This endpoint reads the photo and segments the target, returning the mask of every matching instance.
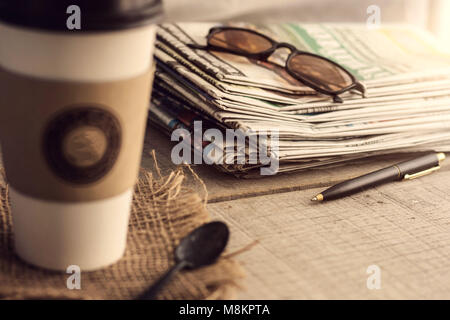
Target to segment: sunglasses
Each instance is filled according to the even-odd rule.
[[[364,85],[356,80],[354,76],[346,69],[333,61],[321,56],[307,52],[298,50],[296,47],[288,43],[280,42],[275,41],[265,35],[255,31],[243,28],[231,27],[215,27],[210,29],[207,38],[207,46],[203,46],[195,44],[188,44],[189,47],[196,49],[209,50],[230,53],[247,57],[259,60],[267,60],[278,48],[287,48],[290,52],[285,65],[285,69],[290,75],[304,84],[323,94],[332,96],[335,102],[340,103],[344,102],[339,95],[350,90],[355,90],[360,92],[364,98],[366,90]]]

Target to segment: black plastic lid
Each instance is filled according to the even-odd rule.
[[[117,30],[137,27],[151,23],[159,22],[163,12],[161,0],[0,0],[0,22],[26,27],[56,31],[70,31],[67,27],[67,21],[71,14],[67,12],[68,7],[72,5],[79,6],[81,14],[81,29],[76,32],[91,31]]]

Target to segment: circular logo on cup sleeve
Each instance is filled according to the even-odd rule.
[[[106,110],[101,108],[87,106],[89,107],[79,107],[73,108],[56,115],[48,124],[45,130],[43,138],[43,149],[46,160],[53,173],[68,182],[76,184],[86,184],[96,182],[107,174],[113,167],[117,159],[121,145],[121,129],[119,121],[113,114]]]

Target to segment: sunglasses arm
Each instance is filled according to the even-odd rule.
[[[189,47],[193,49],[197,49],[206,50],[208,49],[208,46],[201,45],[188,43],[189,44],[185,44]]]
[[[366,93],[366,89],[365,85],[360,82],[356,81],[358,82],[355,82],[354,90],[355,90],[361,93],[362,97],[365,98],[367,97]]]
[[[333,98],[333,102],[336,103],[342,103],[344,102],[341,97],[337,96],[339,95],[334,95]]]
[[[367,97],[366,93],[366,89],[365,85],[360,82],[357,81],[353,86],[351,89],[351,90],[355,90],[361,93],[362,97],[365,98]],[[338,95],[334,95],[333,97],[333,101],[336,103],[343,103],[343,100]]]

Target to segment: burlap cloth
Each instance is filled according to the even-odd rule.
[[[164,177],[143,171],[134,193],[126,254],[118,263],[99,271],[81,273],[81,290],[68,290],[66,283],[70,274],[42,270],[28,265],[15,256],[13,245],[12,223],[7,187],[0,187],[0,298],[7,299],[132,299],[153,282],[173,264],[173,252],[180,239],[196,227],[210,220],[209,215],[205,208],[205,203],[198,194],[183,186],[184,172],[182,168]],[[239,264],[229,254],[221,257],[216,264],[196,270],[181,271],[161,293],[158,299],[233,299],[239,286],[239,280],[243,279],[243,271]]]

